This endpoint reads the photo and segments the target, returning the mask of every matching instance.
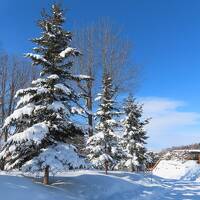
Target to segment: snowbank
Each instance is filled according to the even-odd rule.
[[[153,169],[153,174],[160,177],[169,179],[173,179],[180,180],[180,179],[185,180],[197,180],[200,176],[200,164],[197,164],[197,162],[192,160],[161,160],[154,170]]]

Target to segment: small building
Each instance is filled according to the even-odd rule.
[[[173,158],[175,158],[185,160],[196,160],[200,165],[200,149],[184,149],[182,150],[174,150],[170,152],[168,152],[165,156],[164,155],[165,159],[169,159],[169,160]]]

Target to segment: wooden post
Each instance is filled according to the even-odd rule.
[[[198,164],[200,164],[200,153],[198,156]]]
[[[7,127],[4,131],[4,142],[7,142],[8,138],[8,132]]]
[[[105,173],[107,176],[108,172],[108,161],[106,159],[105,164]]]
[[[44,170],[44,175],[43,184],[48,185],[49,183],[49,166],[46,166]]]

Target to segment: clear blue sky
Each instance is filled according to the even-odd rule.
[[[107,16],[112,20],[122,26],[125,34],[132,40],[135,46],[133,57],[136,63],[143,65],[143,80],[137,95],[142,98],[149,99],[163,103],[178,103],[172,108],[164,107],[173,114],[175,112],[186,114],[200,114],[200,18],[200,0],[65,0],[64,3],[69,10],[68,15],[68,27],[72,27],[77,24],[81,25],[90,23],[102,16]],[[32,44],[27,40],[38,35],[38,30],[35,24],[40,17],[41,8],[47,7],[54,1],[48,0],[2,0],[0,7],[0,23],[1,27],[0,34],[0,44],[2,49],[15,54],[22,54],[30,50]],[[188,135],[190,131],[196,135],[191,142],[196,141],[196,137],[200,139],[200,120],[195,118],[191,124],[179,127],[179,132],[176,132],[177,127],[169,131],[176,135],[180,132],[188,130]],[[161,148],[165,146],[169,146],[169,144],[156,145],[151,140],[153,148]],[[188,142],[189,134],[182,142],[184,143]],[[177,104],[181,101],[181,105]]]

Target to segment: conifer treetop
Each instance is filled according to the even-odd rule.
[[[42,15],[42,19],[37,22],[42,31],[42,36],[38,38],[31,40],[38,46],[33,49],[34,53],[29,53],[25,55],[33,60],[33,65],[40,65],[43,67],[41,75],[51,74],[55,74],[64,76],[63,78],[67,77],[73,79],[73,76],[70,76],[69,71],[73,64],[72,60],[70,60],[70,57],[75,56],[79,56],[81,53],[75,48],[69,46],[72,39],[72,33],[63,29],[63,25],[65,21],[63,14],[63,10],[57,5],[53,5],[51,12],[52,14],[50,15],[44,11]]]

